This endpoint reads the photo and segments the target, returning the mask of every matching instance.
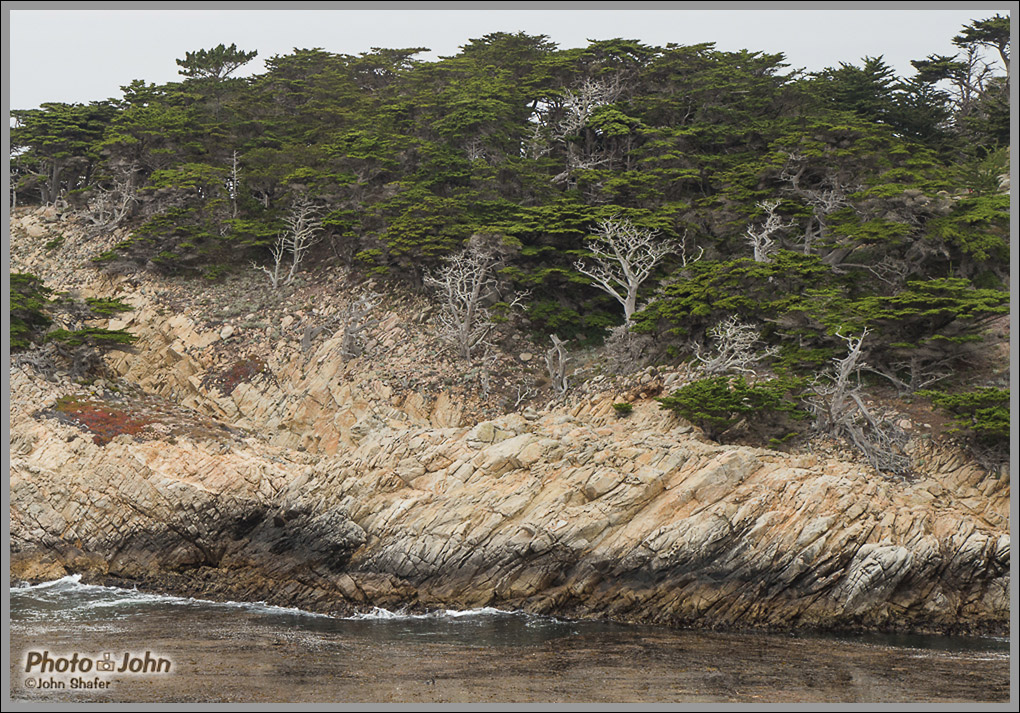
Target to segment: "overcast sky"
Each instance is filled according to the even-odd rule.
[[[234,43],[241,49],[259,51],[258,59],[245,68],[249,74],[263,71],[262,59],[298,48],[320,47],[335,53],[356,54],[374,47],[399,48],[422,46],[433,50],[425,59],[454,54],[467,40],[497,31],[547,35],[562,48],[585,46],[588,39],[628,38],[655,45],[715,42],[720,50],[746,49],[785,53],[791,66],[813,71],[844,62],[858,63],[862,56],[882,56],[901,76],[913,73],[908,61],[933,53],[954,54],[951,38],[970,21],[1008,13],[1008,6],[964,4],[963,9],[929,10],[920,2],[912,10],[697,10],[693,9],[591,10],[609,3],[571,4],[572,9],[430,10],[384,9],[352,10],[10,10],[9,72],[10,108],[33,108],[46,101],[85,102],[119,96],[119,87],[137,79],[160,83],[178,79],[176,60],[189,51]],[[650,3],[645,7],[691,7],[683,3]]]

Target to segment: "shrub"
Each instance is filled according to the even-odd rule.
[[[670,396],[657,399],[663,408],[673,411],[701,428],[709,438],[716,440],[726,431],[743,418],[762,424],[766,419],[773,419],[778,414],[783,414],[795,420],[804,419],[808,414],[798,406],[797,399],[790,394],[800,388],[802,381],[795,379],[774,379],[750,384],[743,376],[733,377],[723,375],[693,382],[676,391]]]
[[[632,403],[620,402],[618,403],[614,403],[612,406],[618,417],[623,418],[630,415],[634,409]]]
[[[106,351],[134,343],[137,337],[123,330],[112,330],[100,328],[87,328],[72,330],[60,329],[49,332],[46,336],[46,340],[72,347],[88,347],[98,351]]]
[[[1009,389],[986,387],[970,392],[951,394],[939,391],[921,391],[917,393],[930,399],[932,403],[954,414],[954,422],[964,429],[969,429],[979,441],[987,445],[998,446],[1008,446],[1010,432]]]
[[[46,287],[41,279],[33,275],[13,273],[11,277],[10,288],[11,351],[26,350],[34,344],[53,344],[60,355],[70,361],[72,374],[81,375],[96,369],[103,353],[112,350],[127,350],[137,337],[126,331],[84,326],[89,320],[110,318],[122,312],[130,310],[131,306],[115,299],[99,298],[76,299],[62,294],[51,300],[52,290]],[[57,328],[52,328],[56,320]]]
[[[10,347],[12,351],[24,350],[40,339],[43,330],[51,324],[53,319],[46,313],[51,303],[49,296],[52,292],[39,277],[30,274],[10,273]]]

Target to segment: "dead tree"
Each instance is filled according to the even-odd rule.
[[[362,332],[377,325],[379,320],[372,316],[373,309],[379,304],[380,298],[375,292],[364,292],[345,309],[341,318],[345,324],[341,344],[341,355],[346,359],[356,358],[363,353]]]
[[[579,133],[586,125],[596,108],[615,102],[622,90],[618,76],[612,80],[587,78],[578,86],[565,92],[561,105],[564,115],[555,127],[554,137],[561,140]]]
[[[710,375],[721,374],[736,371],[756,374],[754,366],[763,360],[776,355],[780,349],[773,347],[755,350],[761,335],[760,330],[753,325],[741,322],[737,316],[733,316],[711,328],[708,333],[715,343],[714,352],[702,354],[700,347],[695,345],[695,358],[699,363],[701,370]]]
[[[565,92],[560,107],[564,114],[552,130],[553,138],[564,143],[566,147],[566,163],[564,172],[553,178],[554,182],[568,181],[573,171],[594,168],[609,161],[610,157],[600,151],[589,140],[581,147],[572,139],[582,134],[597,107],[611,104],[617,100],[622,91],[619,75],[614,75],[613,80],[588,78],[578,86]]]
[[[272,249],[272,254],[274,258],[273,269],[259,265],[252,260],[251,264],[254,269],[263,271],[269,278],[273,290],[277,290],[281,279],[280,272],[286,250],[286,241],[281,233]]]
[[[298,268],[308,250],[320,240],[321,223],[319,208],[305,198],[296,202],[284,221],[287,226],[287,230],[284,234],[285,245],[292,257],[290,269],[285,284],[291,284]]]
[[[238,210],[237,203],[237,199],[239,190],[240,170],[238,160],[238,153],[235,149],[232,153],[232,161],[229,182],[229,193],[232,204],[232,218],[236,219]]]
[[[748,226],[745,235],[752,248],[755,262],[767,263],[771,261],[771,255],[775,252],[776,248],[774,236],[779,231],[793,225],[793,221],[785,223],[775,212],[781,201],[777,200],[767,200],[755,204],[766,213],[766,220],[759,227],[752,223]]]
[[[566,365],[569,359],[564,342],[552,333],[550,337],[553,345],[545,354],[545,360],[553,393],[559,398],[565,394],[568,388],[568,383],[566,373]]]
[[[443,266],[424,277],[425,285],[436,290],[441,301],[438,317],[440,324],[440,337],[455,347],[462,359],[471,360],[473,351],[478,347],[488,346],[488,339],[497,324],[490,307],[501,299],[500,282],[498,271],[503,259],[496,248],[485,244],[481,236],[475,236],[464,250],[449,257]],[[518,293],[513,295],[507,303],[509,308],[519,305],[526,295]]]
[[[94,187],[91,199],[88,205],[88,217],[94,226],[101,229],[111,229],[117,227],[123,220],[129,216],[133,208],[138,202],[136,194],[131,188],[130,177],[125,177],[114,181],[112,189],[106,189],[98,185]]]
[[[530,134],[522,144],[522,154],[531,160],[536,160],[549,153],[553,149],[546,137],[543,125],[539,120],[532,120],[532,130]]]
[[[626,374],[635,372],[648,364],[650,359],[654,358],[658,352],[656,340],[650,334],[639,334],[632,331],[627,323],[609,328],[609,336],[605,339],[602,351],[606,368],[610,371],[617,374]]]
[[[901,394],[912,393],[928,387],[953,375],[956,371],[952,368],[955,363],[966,359],[964,355],[977,357],[977,353],[968,353],[972,350],[962,351],[962,353],[953,353],[943,358],[932,361],[919,354],[913,354],[904,360],[891,363],[886,370],[869,367],[863,369],[888,379],[898,389]],[[905,373],[905,378],[900,378],[899,373]],[[973,352],[979,351],[974,347]]]
[[[625,323],[629,325],[636,306],[638,290],[665,256],[674,253],[680,253],[684,265],[700,259],[703,249],[695,258],[687,258],[685,241],[678,242],[668,239],[656,239],[655,231],[639,228],[628,220],[616,218],[600,221],[588,247],[594,264],[590,265],[581,259],[573,264],[575,269],[592,279],[596,287],[614,297],[624,308]]]
[[[499,360],[498,354],[491,354],[487,353],[483,359],[478,374],[479,384],[482,394],[487,397],[490,395],[492,388],[492,381],[493,369]]]
[[[517,384],[514,397],[508,396],[505,402],[506,404],[510,403],[511,397],[513,400],[513,404],[508,408],[509,412],[516,412],[524,402],[536,394],[534,389]]]
[[[58,352],[55,343],[48,343],[26,351],[11,354],[10,358],[12,367],[18,368],[27,373],[26,367],[30,367],[38,374],[48,381],[56,381],[58,370]]]
[[[291,284],[300,265],[309,249],[320,240],[321,221],[318,207],[306,200],[302,199],[294,204],[289,214],[284,220],[287,230],[279,234],[272,250],[274,261],[272,269],[252,262],[252,267],[265,273],[269,277],[273,290],[277,289],[280,284]],[[287,252],[292,256],[289,271],[284,279],[281,275],[281,268]]]
[[[788,153],[786,163],[779,177],[790,185],[788,189],[812,208],[812,215],[808,222],[804,232],[803,249],[804,254],[810,254],[817,239],[824,239],[827,235],[827,216],[840,208],[850,205],[848,198],[852,193],[861,189],[860,185],[850,183],[837,173],[826,175],[819,184],[811,188],[803,184],[802,180],[808,168],[808,162],[806,156],[796,153]],[[838,250],[827,256],[827,263],[831,260],[840,261],[845,257],[844,251]]]
[[[847,344],[848,354],[842,358],[835,358],[832,369],[815,380],[813,395],[806,400],[815,417],[814,427],[818,431],[845,438],[861,451],[867,460],[876,470],[898,473],[908,471],[911,461],[901,450],[906,439],[903,433],[893,425],[879,420],[866,406],[861,393],[860,372],[866,365],[860,360],[862,344],[869,331],[865,330],[859,337],[846,337],[837,333]]]
[[[966,50],[961,58],[959,54],[949,57],[940,57],[936,55],[929,55],[927,62],[923,60],[917,63],[922,67],[930,64],[932,60],[949,60],[955,68],[948,77],[947,93],[955,109],[954,114],[958,117],[966,117],[972,113],[989,87],[989,83],[999,76],[993,64],[986,62],[976,44],[961,44],[955,41],[953,42]],[[1003,49],[999,46],[998,51],[1008,76],[1010,68],[1008,53],[1003,53]],[[963,39],[957,36],[957,40]]]

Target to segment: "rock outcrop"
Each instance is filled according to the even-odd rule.
[[[151,417],[144,437],[121,435],[101,444],[75,419],[54,417],[56,397],[79,392],[101,403],[116,396],[113,382],[86,387],[43,380],[29,368],[11,368],[11,575],[38,580],[80,571],[97,581],[121,582],[204,597],[255,600],[338,613],[360,608],[519,608],[538,613],[694,626],[866,628],[969,632],[1005,630],[1009,620],[1008,472],[989,472],[933,445],[914,449],[915,476],[891,479],[851,460],[715,444],[647,398],[651,387],[638,384],[633,414],[620,419],[612,406],[619,393],[597,391],[572,403],[477,421],[474,407],[446,390],[427,392],[395,388],[391,368],[371,358],[343,360],[340,330],[292,347],[273,346],[227,375],[224,367],[250,358],[223,345],[243,343],[235,331],[201,324],[181,313],[164,314],[149,290],[122,282],[117,288],[137,309],[121,323],[139,336],[138,351],[109,361],[121,385],[134,384],[181,410],[177,422],[170,407]],[[372,338],[394,354],[408,342],[406,318],[384,314]],[[194,426],[203,419],[223,424],[223,428]]]
[[[794,626],[906,628],[963,631],[994,629],[1008,621],[1009,557],[1007,478],[995,479],[958,460],[931,460],[928,476],[913,482],[887,480],[854,464],[701,442],[647,404],[627,422],[611,423],[611,399],[586,403],[568,412],[556,410],[530,421],[516,414],[468,428],[377,428],[352,448],[334,456],[304,453],[257,440],[115,440],[101,447],[71,425],[34,417],[23,405],[46,396],[25,374],[15,372],[11,479],[12,575],[36,580],[78,571],[196,595],[261,600],[337,613],[361,606],[462,608],[489,605],[553,614],[705,626]]]

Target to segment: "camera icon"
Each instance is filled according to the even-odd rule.
[[[106,652],[103,659],[96,661],[96,671],[112,672],[115,668],[115,662],[110,658],[111,654]]]

